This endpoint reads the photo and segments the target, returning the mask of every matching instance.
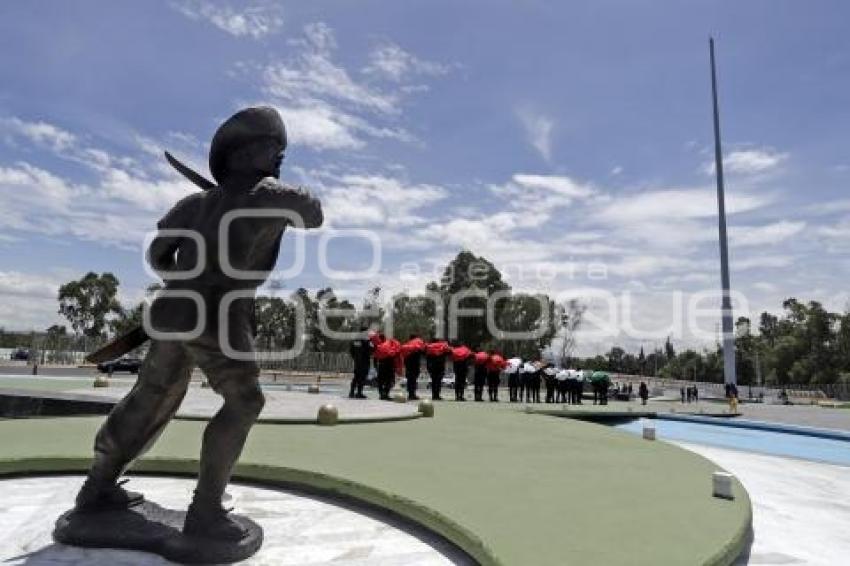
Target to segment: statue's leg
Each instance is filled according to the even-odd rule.
[[[207,425],[203,436],[198,484],[184,526],[184,532],[190,535],[229,540],[240,539],[244,533],[241,527],[229,518],[221,505],[222,497],[251,428],[257,419],[264,405],[264,397],[258,382],[259,370],[255,362],[230,359],[219,350],[205,345],[195,345],[193,350],[199,366],[206,374],[212,388],[224,398],[224,404]],[[245,345],[250,350],[250,336]]]
[[[193,367],[193,360],[184,344],[179,342],[153,341],[139,373],[138,379],[128,395],[123,398],[112,410],[96,436],[94,460],[86,481],[77,499],[77,505],[81,508],[121,506],[128,494],[116,486],[116,481],[130,463],[144,453],[158,437],[179,407],[186,393]],[[130,496],[134,501],[140,498]]]

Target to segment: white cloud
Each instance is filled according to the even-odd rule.
[[[448,194],[446,190],[435,185],[406,183],[397,178],[383,175],[367,175],[348,174],[329,178],[321,190],[325,216],[336,227],[359,226],[368,226],[373,229],[390,228],[396,229],[424,223],[425,219],[415,213],[420,209],[444,200]]]
[[[325,104],[314,103],[313,105],[301,107],[278,107],[279,111],[287,126],[287,133],[292,144],[308,146],[318,150],[337,149],[357,149],[363,147],[365,143],[357,130],[357,123],[352,120],[352,116],[340,112]]]
[[[731,262],[731,269],[740,271],[754,269],[771,269],[787,267],[793,263],[794,258],[790,256],[778,255],[763,255],[741,258],[733,258]]]
[[[826,250],[831,253],[838,254],[846,254],[850,249],[850,218],[846,218],[841,221],[831,225],[821,226],[816,232],[816,234],[824,245]]]
[[[613,223],[637,223],[649,221],[672,221],[684,219],[695,219],[717,217],[717,193],[712,189],[677,189],[648,191],[630,195],[616,197],[600,211],[600,217]],[[727,214],[735,214],[755,210],[770,202],[769,197],[742,193],[726,194],[726,206]]]
[[[237,7],[225,2],[215,2],[208,0],[185,0],[174,5],[177,10],[186,16],[197,21],[206,21],[218,29],[236,37],[250,37],[254,39],[258,39],[279,31],[284,22],[282,9],[280,5],[271,1],[250,4]]]
[[[523,187],[548,190],[560,195],[571,198],[585,198],[591,196],[596,193],[595,189],[588,184],[580,183],[566,176],[523,174],[514,174],[512,180],[517,184]]]
[[[777,244],[792,237],[797,235],[805,229],[806,223],[801,221],[790,221],[785,220],[775,223],[759,226],[738,226],[729,228],[729,237],[731,245],[740,247],[747,246],[761,246]]]
[[[90,181],[83,183],[69,181],[49,171],[26,162],[20,162],[0,167],[0,190],[4,196],[0,203],[0,229],[51,236],[72,236],[85,240],[127,248],[137,248],[141,243],[144,233],[153,228],[157,219],[178,200],[193,191],[193,187],[169,168],[146,170],[135,158],[114,155],[102,149],[83,145],[78,137],[50,124],[11,119],[4,123],[14,123],[22,135],[36,146],[46,147],[61,157],[87,166],[94,175]],[[140,144],[153,142],[140,138]],[[162,163],[158,154],[156,164]],[[25,132],[35,132],[31,137]]]
[[[336,45],[332,30],[324,22],[305,26],[305,39],[296,42],[302,49],[294,60],[268,66],[265,70],[266,91],[277,98],[297,104],[316,100],[329,99],[364,109],[385,114],[395,114],[399,112],[397,95],[375,89],[354,80],[347,70],[332,60]]]
[[[49,278],[42,276],[22,273],[15,271],[0,271],[0,295],[18,297],[26,297],[40,299],[56,299],[59,286],[57,282]]]
[[[831,215],[833,214],[850,212],[850,199],[839,199],[830,201],[821,202],[807,206],[805,210],[810,214],[821,215]]]
[[[77,140],[76,136],[67,131],[56,126],[42,121],[34,122],[23,121],[17,118],[13,117],[0,120],[0,131],[7,131],[24,137],[35,144],[47,147],[57,152],[64,151],[70,148]]]
[[[770,293],[772,294],[778,292],[778,287],[774,283],[762,281],[753,283],[753,288],[764,293]]]
[[[413,75],[438,76],[447,74],[451,70],[449,66],[434,62],[423,60],[406,51],[397,44],[390,42],[384,42],[373,49],[369,57],[370,62],[364,69],[364,73],[381,77],[397,82],[401,82]]]
[[[757,148],[732,151],[726,154],[723,159],[724,172],[746,175],[760,174],[774,170],[789,157],[789,153],[781,153],[769,148]],[[715,169],[714,161],[703,164],[702,171],[713,176]]]
[[[554,121],[550,118],[529,108],[522,108],[517,113],[518,117],[525,131],[526,137],[528,141],[547,163],[551,161],[552,143],[552,135],[554,127]]]
[[[303,38],[291,41],[298,51],[294,56],[284,61],[270,64],[262,69],[264,91],[273,101],[289,125],[293,142],[320,150],[357,149],[364,147],[368,138],[391,139],[408,142],[415,138],[397,123],[402,115],[402,101],[412,92],[403,88],[380,88],[366,81],[360,80],[335,61],[337,45],[333,30],[322,22],[305,26]]]

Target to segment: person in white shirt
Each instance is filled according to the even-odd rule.
[[[509,397],[510,402],[516,402],[521,400],[521,393],[517,394],[520,389],[520,370],[524,361],[520,358],[514,357],[507,360],[508,365],[505,369],[505,373],[508,375]]]
[[[521,380],[524,384],[525,394],[525,402],[532,402],[539,403],[539,382],[535,389],[535,380],[539,381],[538,369],[534,364],[529,361],[524,363],[521,370],[522,376]]]
[[[571,403],[571,393],[569,387],[570,372],[566,368],[562,368],[555,373],[555,375],[557,394],[557,398],[556,402],[561,403]]]

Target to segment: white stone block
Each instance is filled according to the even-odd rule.
[[[656,429],[654,424],[645,424],[643,427],[643,438],[646,440],[656,440]]]
[[[713,496],[726,499],[734,499],[733,486],[733,475],[727,472],[717,471],[713,473]]]

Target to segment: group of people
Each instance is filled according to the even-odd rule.
[[[520,358],[512,358],[507,361],[505,372],[508,380],[509,398],[511,402],[539,403],[541,390],[545,385],[546,394],[545,403],[580,404],[584,386],[584,374],[580,370],[557,368],[552,364],[539,361],[524,360]]]
[[[697,386],[693,385],[695,386],[681,387],[680,391],[681,401],[683,403],[699,402],[699,392]]]
[[[508,365],[503,356],[495,350],[477,352],[456,341],[451,343],[440,339],[433,339],[427,342],[414,333],[406,342],[402,343],[379,332],[370,332],[364,335],[351,343],[350,352],[354,362],[354,373],[349,394],[350,398],[365,398],[363,391],[371,366],[375,365],[377,387],[380,399],[388,400],[397,375],[405,375],[408,400],[418,400],[418,384],[423,362],[430,378],[431,399],[442,400],[442,390],[447,362],[451,361],[454,374],[454,392],[456,401],[464,401],[471,367],[475,401],[482,401],[485,385],[490,401],[498,401],[498,390],[501,372]]]
[[[545,403],[581,404],[588,372],[577,369],[556,368],[554,364],[515,357],[506,360],[499,351],[476,351],[457,341],[450,342],[437,338],[426,341],[414,333],[403,343],[380,332],[369,332],[364,327],[362,336],[352,342],[350,352],[354,362],[354,373],[349,393],[350,398],[366,398],[363,391],[372,367],[376,370],[376,386],[381,400],[388,400],[397,375],[405,377],[408,400],[418,400],[418,382],[424,366],[430,379],[431,399],[442,400],[442,391],[447,365],[451,363],[454,376],[454,396],[456,401],[466,401],[466,389],[471,376],[474,401],[483,402],[485,387],[489,402],[498,402],[502,374],[507,375],[509,402],[541,403],[541,391],[545,388]],[[594,404],[607,404],[609,381],[591,380]],[[649,393],[643,382],[640,391],[644,405]]]

